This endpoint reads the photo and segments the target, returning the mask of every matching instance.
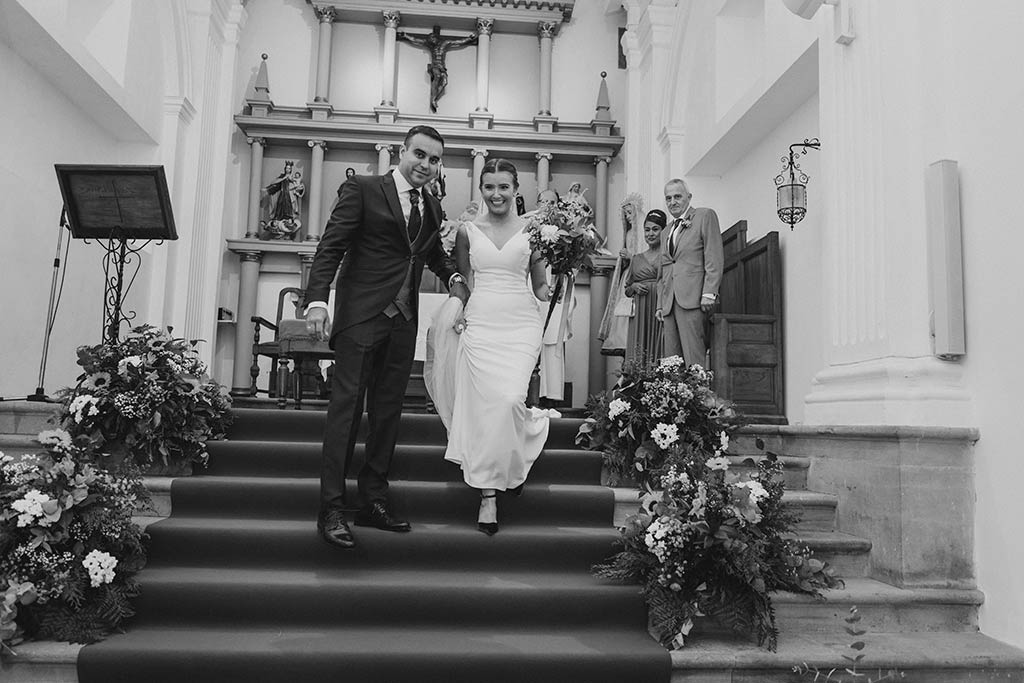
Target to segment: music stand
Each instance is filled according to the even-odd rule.
[[[172,210],[163,166],[125,165],[78,165],[56,164],[55,168],[72,236],[85,241],[94,240],[106,250],[103,258],[104,284],[103,343],[117,342],[121,321],[128,323],[136,316],[134,311],[122,312],[124,298],[141,268],[141,252],[151,241],[177,240]],[[126,267],[130,270],[130,277],[125,278]]]

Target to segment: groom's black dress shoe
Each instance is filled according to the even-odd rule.
[[[411,525],[406,521],[398,519],[392,516],[383,502],[377,502],[363,508],[356,516],[355,524],[359,526],[371,526],[382,530],[396,532],[407,532],[411,531]]]
[[[355,538],[341,510],[331,510],[320,514],[317,526],[319,534],[324,541],[331,545],[341,548],[353,548],[356,544]]]

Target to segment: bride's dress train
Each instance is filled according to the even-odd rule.
[[[499,248],[473,223],[466,223],[474,285],[465,313],[467,328],[458,336],[451,327],[462,312],[462,303],[454,297],[447,300],[436,315],[428,332],[425,380],[433,402],[449,433],[445,459],[461,465],[465,482],[473,488],[507,490],[523,483],[547,440],[550,418],[559,416],[558,411],[529,408],[524,404],[530,378],[541,348],[543,320],[542,308],[528,284],[530,249],[528,236],[520,231]]]

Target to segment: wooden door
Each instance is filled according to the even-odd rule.
[[[777,231],[773,232],[750,244],[745,244],[746,224],[742,221],[725,232],[722,239],[728,246],[720,294],[721,310],[712,317],[710,366],[715,376],[714,385],[717,392],[734,403],[754,423],[786,423],[784,400],[781,263]]]

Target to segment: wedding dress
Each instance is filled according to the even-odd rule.
[[[452,297],[440,308],[428,332],[425,380],[433,402],[449,433],[445,459],[461,465],[465,482],[473,488],[505,490],[523,483],[546,442],[550,418],[559,416],[558,411],[529,408],[524,404],[531,374],[542,345],[543,309],[528,283],[531,250],[527,233],[518,232],[499,248],[473,222],[465,222],[474,287],[465,310],[466,327],[460,336],[451,327],[462,311],[459,299]]]

